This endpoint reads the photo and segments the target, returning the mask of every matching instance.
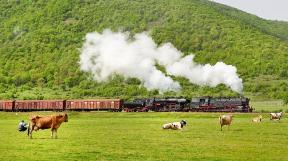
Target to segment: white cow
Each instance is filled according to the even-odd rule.
[[[280,113],[270,113],[270,120],[278,120],[276,119],[280,120],[283,115],[283,112],[278,112]]]
[[[252,122],[258,123],[262,121],[262,115],[260,115],[252,119]]]
[[[186,127],[187,122],[184,120],[179,121],[181,122],[176,122],[164,124],[162,127],[164,129],[168,129],[179,130],[183,128],[185,125]]]

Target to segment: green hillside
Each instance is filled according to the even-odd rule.
[[[93,81],[88,73],[81,72],[79,68],[79,50],[83,44],[86,33],[96,31],[100,32],[107,28],[116,31],[120,30],[134,33],[149,31],[154,40],[159,44],[167,42],[171,42],[178,49],[187,54],[192,53],[196,54],[196,61],[200,63],[209,63],[214,64],[219,61],[236,66],[239,74],[244,83],[244,95],[265,98],[288,99],[288,34],[286,29],[287,23],[263,20],[259,18],[219,4],[202,0],[132,0],[77,0],[73,1],[65,0],[36,1],[32,0],[11,0],[9,1],[0,1],[0,98],[5,99],[17,98],[22,99],[82,98],[97,97],[118,97],[125,98],[154,96],[158,95],[158,91],[148,91],[140,85],[139,81],[135,79],[124,80],[120,75],[105,83],[98,83]],[[222,95],[238,95],[223,85],[216,88],[202,87],[192,85],[186,80],[182,78],[174,78],[180,81],[183,88],[181,93],[168,92],[163,95],[168,96]]]

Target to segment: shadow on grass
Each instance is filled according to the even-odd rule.
[[[30,140],[64,140],[68,138],[56,138],[58,139],[52,138],[47,137],[45,138],[31,138],[33,139],[27,138]]]

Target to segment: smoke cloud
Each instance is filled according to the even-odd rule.
[[[191,83],[199,85],[205,85],[214,87],[220,84],[224,84],[236,92],[241,93],[243,88],[242,79],[238,77],[236,67],[219,62],[214,65],[207,64],[203,65],[197,63],[193,61],[194,56],[193,54],[183,57],[183,54],[179,51],[170,43],[166,43],[160,46],[159,47],[147,33],[142,33],[136,34],[131,39],[128,32],[113,32],[107,29],[100,33],[89,33],[86,35],[86,39],[81,50],[80,61],[81,70],[92,73],[95,80],[101,82],[108,81],[110,77],[116,74],[122,75],[126,78],[138,78],[148,90],[157,89],[161,92],[170,91],[177,91],[181,90],[180,84],[172,79],[170,75],[178,76],[187,78]],[[156,63],[162,66],[166,69],[167,75],[156,68]]]

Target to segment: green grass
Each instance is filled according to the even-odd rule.
[[[0,160],[70,160],[118,160],[130,160],[134,161],[143,160],[149,160],[153,161],[160,160],[230,160],[287,160],[286,147],[288,144],[288,122],[285,118],[280,121],[270,121],[267,114],[262,114],[264,117],[264,122],[257,124],[251,124],[251,118],[258,114],[235,114],[234,119],[229,131],[226,126],[223,131],[220,131],[218,120],[219,113],[138,113],[82,112],[69,112],[69,122],[62,124],[58,132],[58,139],[50,139],[50,130],[39,131],[34,133],[32,140],[28,139],[26,133],[21,133],[17,131],[17,124],[22,119],[26,120],[31,113],[8,113],[0,112]],[[182,119],[188,120],[188,126],[181,131],[165,130],[161,130],[161,125],[168,122],[181,120]],[[40,114],[51,114],[51,112],[44,112]]]

